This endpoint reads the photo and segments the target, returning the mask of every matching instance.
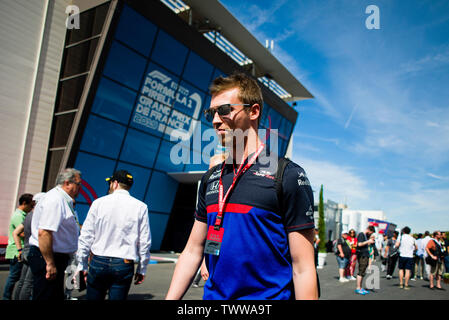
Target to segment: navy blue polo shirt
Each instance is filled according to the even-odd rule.
[[[285,300],[294,298],[292,275],[292,264],[288,244],[288,232],[314,228],[313,207],[313,193],[308,179],[303,169],[292,161],[285,169],[283,180],[283,204],[284,212],[280,212],[274,180],[275,172],[269,172],[265,167],[256,161],[238,180],[228,199],[224,211],[223,223],[224,233],[219,256],[205,254],[206,263],[209,273],[209,278],[205,285],[203,299],[208,300],[223,300],[252,299],[256,300],[273,299]],[[197,208],[195,214],[196,220],[206,223],[210,226],[214,225],[218,209],[218,188],[221,169],[220,164],[206,182],[203,176],[199,190]],[[234,166],[230,164],[225,164],[222,178],[225,195],[232,182]]]

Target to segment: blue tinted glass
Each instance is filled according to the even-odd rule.
[[[196,119],[200,116],[200,114],[205,96],[204,92],[201,91],[183,81],[182,80],[175,95],[174,104],[174,109],[175,109]]]
[[[120,159],[121,160],[129,162],[147,167],[152,167],[154,162],[159,145],[160,139],[138,131],[129,128],[121,154]]]
[[[90,208],[90,205],[82,203],[76,203],[75,208],[75,213],[77,214],[78,220],[81,225],[83,224]]]
[[[228,75],[221,70],[217,68],[214,71],[214,73],[212,79],[213,80],[218,77],[221,76],[225,77]]]
[[[205,98],[205,100],[203,104],[203,107],[201,111],[200,118],[203,123],[207,125],[212,127],[212,122],[207,121],[204,114],[204,110],[210,108],[211,97],[208,93]]]
[[[168,214],[163,214],[152,212],[150,212],[149,215],[150,224],[152,241],[151,245],[151,249],[154,250],[159,250],[164,236],[169,216]]]
[[[276,111],[272,108],[270,108],[270,110],[268,114],[268,124],[271,129],[276,129],[280,130],[281,124],[283,117]]]
[[[159,151],[157,160],[154,168],[160,170],[168,172],[179,172],[183,171],[184,166],[189,160],[189,150],[181,142],[175,143],[170,142],[163,140]]]
[[[161,212],[170,213],[172,208],[173,202],[174,201],[178,186],[178,182],[173,179],[166,174],[155,171],[153,171],[148,191],[145,200],[148,206],[151,211],[156,211]]]
[[[198,152],[194,151],[191,151],[190,155],[190,159],[191,159],[190,163],[185,166],[184,171],[184,172],[193,171],[207,171],[210,164],[204,161],[208,159],[208,157],[204,157],[204,159],[202,158],[202,154]]]
[[[268,119],[268,117],[267,117],[270,111],[271,107],[267,104],[265,103],[263,108],[262,111],[262,116],[260,121],[259,126],[260,127],[268,128],[269,124]]]
[[[151,62],[146,71],[145,77],[139,94],[137,103],[135,107],[131,122],[131,126],[148,132],[160,137],[165,132],[165,128],[169,121],[169,116],[171,112],[170,107],[173,103],[178,85],[179,78],[175,76],[171,73]]]
[[[144,72],[146,64],[146,60],[139,55],[115,41],[113,41],[103,73],[105,75],[124,84],[129,87],[137,91],[139,88],[142,76]]]
[[[157,29],[151,22],[126,5],[125,4],[116,32],[115,37],[146,56],[148,56],[150,52]]]
[[[109,186],[105,179],[113,174],[115,165],[115,161],[92,155],[79,151],[75,163],[74,167],[82,172],[82,190],[76,199],[76,202],[80,202],[89,203],[93,201],[98,197],[106,196]]]
[[[193,51],[191,51],[182,77],[195,85],[202,90],[207,91],[210,84],[212,74],[213,70],[213,66],[207,62]]]
[[[281,128],[280,127],[280,132],[282,136],[283,137],[288,140],[289,139],[293,128],[293,124],[285,118],[283,118]]]
[[[91,111],[110,119],[115,120],[124,124],[128,124],[130,114],[135,101],[136,93],[112,81],[105,78],[102,78],[98,87]]]
[[[145,193],[147,184],[148,183],[151,171],[150,169],[147,169],[121,162],[119,162],[116,170],[127,170],[133,177],[134,183],[129,191],[132,196],[142,201],[144,200]]]
[[[90,115],[82,140],[80,147],[81,150],[86,151],[114,158],[118,155],[125,131],[126,127],[108,120],[103,119],[94,115]]]
[[[151,59],[157,62],[173,72],[178,75],[180,74],[184,65],[186,58],[188,50],[184,45],[179,42],[162,30],[160,30],[158,34],[154,49],[152,54]]]

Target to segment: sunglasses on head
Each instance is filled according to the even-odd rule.
[[[214,108],[210,108],[206,110],[204,110],[205,117],[207,121],[212,122],[214,118],[216,112],[217,112],[219,116],[226,116],[230,114],[233,106],[238,106],[240,105],[245,107],[249,107],[252,105],[248,104],[224,104]]]

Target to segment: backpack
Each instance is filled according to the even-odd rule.
[[[333,245],[333,252],[337,255],[339,255],[338,244],[338,240],[334,240]]]
[[[286,167],[291,161],[291,160],[285,157],[280,157],[278,160],[278,165],[275,176],[275,186],[278,202],[278,206],[281,211],[279,212],[283,212],[283,204],[282,206],[283,200],[282,202],[283,193],[282,184],[284,172]],[[206,172],[204,182],[205,180],[206,184],[212,174],[221,164],[219,164],[211,168]],[[322,296],[321,295],[320,284],[318,275],[318,271],[317,273],[317,277],[318,297]]]

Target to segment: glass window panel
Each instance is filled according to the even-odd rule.
[[[223,72],[223,71],[218,68],[215,68],[213,76],[211,82],[216,78],[220,76],[226,77],[227,75],[227,74]]]
[[[127,170],[133,177],[134,183],[129,191],[131,195],[138,199],[142,201],[144,200],[145,193],[148,181],[152,170],[139,167],[128,164],[127,163],[119,162],[116,170]]]
[[[80,29],[71,29],[67,31],[68,35],[68,44],[72,44],[99,34],[101,33],[103,26],[109,7],[109,3],[105,4],[97,7],[80,13]]]
[[[184,166],[189,160],[189,150],[182,142],[174,143],[164,140],[162,140],[161,146],[159,151],[157,160],[154,168],[162,171],[171,172],[179,172],[183,171]]]
[[[115,36],[116,38],[125,43],[139,52],[148,57],[150,52],[157,29],[157,27],[144,17],[126,5],[125,5],[122,12]]]
[[[200,119],[202,122],[202,123],[207,125],[208,126],[213,127],[212,122],[207,121],[204,114],[204,110],[210,108],[211,97],[208,93],[205,97],[204,104],[203,102],[203,107],[200,113]]]
[[[126,128],[123,126],[108,120],[100,118],[94,115],[90,115],[82,140],[80,147],[81,150],[91,152],[113,158],[117,157],[121,146]]]
[[[159,31],[155,45],[151,58],[158,63],[162,65],[176,74],[180,75],[183,68],[188,51],[187,47],[186,47],[164,31],[160,29]]]
[[[76,202],[81,202],[90,204],[94,200],[107,194],[109,186],[105,179],[113,174],[115,165],[115,161],[101,157],[89,154],[79,151],[77,155],[74,167],[81,171],[82,185],[82,190],[76,199]]]
[[[165,132],[165,128],[169,121],[171,110],[171,106],[173,102],[178,84],[179,78],[162,68],[151,62],[146,71],[146,75],[141,88],[134,110],[131,122],[131,126],[148,132],[157,136],[161,136]]]
[[[205,93],[197,89],[184,81],[181,81],[176,92],[174,102],[174,109],[175,109],[187,115],[196,119],[200,118],[200,114],[205,97]]]
[[[122,123],[127,125],[129,120],[130,114],[136,98],[136,93],[106,78],[102,78],[98,87],[91,111],[105,117]]]
[[[54,117],[54,131],[52,136],[51,147],[62,147],[66,146],[67,142],[72,126],[76,113],[74,112],[72,113],[62,114]]]
[[[264,103],[264,106],[263,106],[261,119],[259,123],[259,127],[262,128],[267,128],[268,126],[268,120],[267,116],[269,112],[270,108],[268,104]]]
[[[155,211],[161,212],[170,213],[172,208],[173,203],[177,190],[178,182],[173,179],[166,174],[157,171],[153,171],[148,191],[145,198],[145,203],[147,203],[150,210]]]
[[[137,91],[139,89],[142,76],[145,70],[146,64],[146,60],[141,56],[115,41],[114,41],[110,49],[105,67],[103,73],[105,75]]]
[[[191,151],[190,154],[190,163],[185,165],[184,172],[193,171],[207,171],[209,166],[209,163],[204,162],[201,153],[195,151]],[[208,159],[207,158],[206,156],[204,160]]]
[[[195,53],[195,52],[191,51],[182,77],[195,85],[202,90],[207,91],[209,86],[213,70],[213,66],[201,57]]]
[[[279,130],[281,126],[281,122],[283,118],[279,113],[272,108],[270,108],[268,115],[268,124],[269,128],[273,129],[277,129]]]
[[[63,78],[89,71],[91,64],[98,42],[98,38],[82,43],[70,48],[66,49],[65,56],[62,79]]]
[[[165,214],[150,212],[149,216],[151,231],[152,240],[151,249],[154,250],[158,250],[160,249],[163,238],[166,228],[169,217],[169,215]]]
[[[59,91],[58,95],[58,99],[55,112],[60,112],[75,109],[77,109],[83,90],[86,78],[86,75],[67,80],[61,82]]]
[[[121,160],[151,168],[153,165],[159,145],[160,139],[144,133],[131,129],[129,129],[125,141],[121,154],[120,159]]]
[[[77,215],[78,216],[78,220],[81,225],[83,224],[87,216],[88,212],[90,208],[90,205],[85,203],[76,203],[74,208]]]

